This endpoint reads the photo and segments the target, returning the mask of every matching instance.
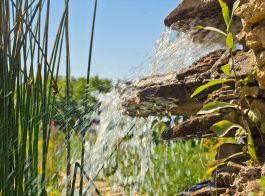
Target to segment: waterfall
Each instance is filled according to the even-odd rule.
[[[85,165],[84,169],[91,179],[107,179],[111,176],[110,180],[114,188],[126,187],[122,191],[128,191],[132,194],[139,192],[140,188],[143,184],[149,184],[148,192],[155,191],[154,180],[159,177],[162,183],[164,184],[161,190],[167,189],[165,185],[170,183],[170,177],[172,174],[167,173],[166,169],[170,161],[179,164],[178,169],[175,174],[181,178],[183,175],[188,179],[194,178],[194,172],[180,165],[185,164],[190,160],[184,160],[186,156],[175,149],[181,150],[185,153],[190,153],[195,151],[200,154],[202,150],[193,148],[194,143],[188,142],[184,143],[180,142],[167,142],[158,141],[166,147],[162,149],[163,153],[159,151],[160,148],[156,141],[159,136],[154,136],[155,132],[155,123],[161,121],[172,126],[177,122],[176,117],[166,117],[162,118],[156,117],[131,117],[124,115],[124,110],[121,105],[122,99],[127,96],[126,87],[126,82],[119,82],[108,94],[93,93],[100,104],[99,108],[88,114],[83,114],[89,119],[99,119],[99,123],[94,127],[93,132],[88,130],[88,134],[86,142]],[[146,61],[136,68],[138,75],[133,78],[134,83],[140,77],[146,75],[159,74],[177,70],[191,65],[193,61],[207,54],[212,51],[222,46],[208,42],[207,44],[193,43],[188,35],[180,32],[174,32],[167,27],[155,44],[151,54]],[[157,176],[156,166],[153,161],[162,157],[166,158],[165,160],[161,160],[160,169],[165,171],[162,176]],[[90,194],[94,191],[92,181],[87,192]],[[83,123],[85,128],[87,123]],[[170,160],[166,160],[169,155]],[[125,170],[130,168],[130,172]],[[129,186],[129,190],[125,189]]]

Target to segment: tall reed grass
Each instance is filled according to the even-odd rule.
[[[46,195],[45,186],[47,182],[46,171],[46,165],[50,132],[50,126],[53,113],[53,106],[54,98],[58,91],[57,84],[58,71],[60,66],[63,47],[65,45],[66,49],[67,85],[69,85],[70,77],[69,39],[68,32],[68,0],[65,1],[65,7],[58,28],[56,36],[50,51],[49,49],[50,37],[49,33],[50,23],[50,12],[51,0],[1,0],[0,3],[0,195]],[[39,155],[38,142],[40,138],[43,140],[42,149],[42,153]],[[69,98],[69,87],[66,94]],[[68,164],[67,176],[70,170]],[[42,161],[38,162],[40,156]],[[63,44],[65,38],[66,44]]]
[[[90,40],[90,44],[88,60],[87,75],[85,94],[85,104],[86,102],[85,108],[87,114],[89,109],[88,102],[88,95],[89,89],[90,77],[91,65],[93,48],[94,38],[94,34],[96,18],[97,8],[98,1],[96,0],[95,0],[94,7],[93,17],[92,26],[92,30]],[[81,136],[82,134],[82,139],[81,156],[81,172],[80,183],[80,187],[79,194],[82,195],[83,193],[83,173],[84,163],[85,145],[85,131],[82,131]]]

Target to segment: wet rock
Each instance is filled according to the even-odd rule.
[[[188,189],[176,195],[181,196],[206,196],[219,195],[226,192],[227,190],[227,188],[216,188],[213,183],[206,181],[207,182],[200,183],[196,185],[192,186]]]
[[[206,79],[210,79],[211,76],[209,71],[213,65],[220,57],[224,52],[224,50],[217,50],[204,57],[203,57],[188,67],[175,72],[161,75],[155,75],[143,78],[128,85],[123,96],[124,97],[123,104],[122,104],[126,111],[125,114],[132,116],[139,116],[162,115],[167,112],[176,115],[189,115],[196,114],[202,106],[202,99],[206,99],[208,92],[206,91],[201,94],[199,98],[195,99],[190,98],[191,95],[196,88],[205,82]],[[219,87],[214,87],[213,90]]]
[[[237,153],[242,152],[242,147],[244,146],[232,143],[225,143],[221,145],[217,148],[217,153],[215,159],[218,160],[226,158]]]
[[[191,94],[195,91],[195,89],[213,79],[226,78],[226,77],[220,69],[225,64],[229,63],[229,54],[223,50],[218,50],[198,60],[190,66],[177,71],[161,75],[154,75],[139,79],[139,80],[128,83],[123,96],[123,107],[126,109],[125,114],[132,116],[142,116],[163,115],[166,113],[170,113],[173,115],[194,115],[201,109],[203,102],[213,100],[229,101],[238,98],[238,93],[234,93],[234,82],[228,83],[224,85],[216,85],[205,90],[194,98],[190,98]],[[234,57],[234,62],[238,77],[243,79],[249,75],[255,64],[255,57],[252,51],[244,52],[238,50]],[[233,72],[231,71],[231,76],[233,76]]]
[[[227,190],[227,188],[218,188],[210,187],[206,187],[204,188],[199,190],[195,192],[187,194],[187,195],[192,196],[206,196],[219,195],[225,193]],[[183,196],[185,195],[184,193]],[[181,196],[183,195],[178,195]]]
[[[213,32],[203,30],[194,28],[194,27],[199,26],[212,26],[220,29],[225,30],[225,24],[223,20],[221,9],[218,1],[212,0],[185,0],[178,5],[176,9],[171,12],[165,19],[165,25],[174,29],[175,30],[184,32],[189,33],[193,37],[194,41],[205,42],[205,41],[210,42],[208,41],[222,42],[223,44],[223,39],[217,34]],[[236,35],[242,27],[239,19],[235,19],[234,24],[233,22],[232,30]],[[225,0],[225,1],[231,9],[234,0]]]
[[[178,125],[173,128],[168,129],[162,133],[161,137],[165,140],[170,140],[174,139],[189,138],[200,137],[198,138],[205,137],[210,137],[217,136],[210,129],[211,126],[216,123],[220,121],[225,119],[230,121],[234,119],[233,115],[229,113],[214,113],[216,114],[212,114],[196,117],[188,120]],[[233,134],[232,132],[231,130],[231,134]],[[226,136],[230,136],[232,135],[228,135]]]

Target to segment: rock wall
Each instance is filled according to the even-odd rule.
[[[249,49],[253,51],[256,59],[256,71],[255,76],[259,83],[261,89],[265,89],[265,0],[248,0],[239,7],[236,12],[236,15],[240,17],[242,21],[243,27],[241,31],[237,36],[238,40],[242,43]]]
[[[222,15],[219,4],[217,0],[184,0],[181,4],[176,7],[165,19],[164,24],[174,30],[184,32],[190,34],[194,41],[199,42],[213,42],[224,43],[222,37],[215,33],[209,31],[205,31],[194,27],[199,26],[212,26],[220,29],[225,31],[226,27]],[[239,18],[235,18],[234,23],[233,21],[232,31],[236,34],[242,29],[242,25]],[[229,7],[231,8],[235,0],[225,0]]]

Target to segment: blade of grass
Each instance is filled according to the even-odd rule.
[[[92,26],[92,30],[90,40],[90,44],[88,61],[87,74],[86,86],[85,95],[85,101],[86,103],[85,107],[86,112],[87,112],[89,108],[88,107],[88,98],[89,88],[90,76],[91,64],[93,48],[94,38],[95,25],[96,19],[97,9],[97,5],[98,1],[96,0],[95,1],[94,6],[93,19]],[[81,135],[82,137],[81,162],[81,174],[83,174],[84,162],[85,144],[85,131],[82,131]],[[83,175],[81,175],[80,178],[80,184],[79,195],[82,195],[83,193]]]

